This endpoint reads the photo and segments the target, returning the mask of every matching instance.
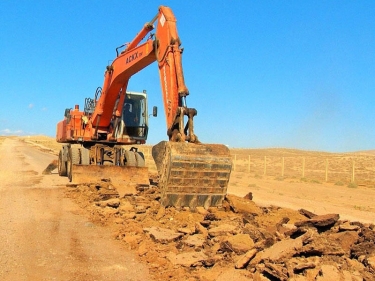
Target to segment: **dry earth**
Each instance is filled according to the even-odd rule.
[[[55,174],[47,176],[42,174],[43,170],[56,156],[36,150],[15,138],[1,138],[0,143],[0,275],[0,280],[115,280],[152,280],[148,275],[147,268],[136,260],[135,254],[125,249],[124,245],[113,239],[107,229],[92,223],[86,216],[85,212],[64,195],[66,180]]]
[[[277,180],[273,177],[261,177],[242,172],[232,172],[227,198],[222,208],[199,209],[195,212],[185,209],[161,208],[158,199],[157,178],[154,167],[150,165],[151,188],[120,198],[110,182],[104,181],[89,185],[69,185],[54,172],[50,175],[41,175],[47,161],[42,161],[31,169],[25,163],[32,162],[29,158],[12,162],[16,155],[9,154],[11,144],[18,148],[17,155],[22,158],[35,148],[45,151],[44,155],[55,155],[60,147],[50,138],[42,137],[4,139],[0,148],[2,185],[1,189],[2,203],[0,209],[0,234],[4,250],[1,255],[0,272],[4,280],[318,280],[374,280],[375,261],[374,202],[375,189],[367,187],[350,188],[331,184],[321,184],[293,179]],[[19,140],[26,142],[30,149],[24,149]]]

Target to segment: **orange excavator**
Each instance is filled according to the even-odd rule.
[[[125,189],[136,186],[149,185],[148,169],[146,168],[144,155],[136,148],[138,144],[145,144],[148,132],[148,121],[147,92],[131,92],[127,90],[128,82],[132,76],[156,61],[158,65],[167,129],[168,141],[163,141],[152,147],[152,154],[158,171],[161,194],[161,202],[163,206],[189,207],[193,208],[198,207],[220,206],[226,194],[232,165],[229,149],[222,144],[202,144],[195,135],[193,119],[197,112],[194,108],[187,108],[186,101],[189,92],[185,84],[182,66],[182,51],[180,39],[177,32],[175,16],[169,7],[160,6],[157,15],[147,23],[130,43],[121,46],[116,49],[117,56],[110,65],[106,67],[103,86],[98,87],[93,98],[86,98],[84,110],[80,112],[79,105],[65,110],[64,119],[57,124],[56,141],[63,144],[58,157],[58,172],[60,176],[67,176],[72,183],[87,183],[106,178],[118,189]],[[152,33],[155,21],[157,23],[156,32]],[[157,115],[157,108],[153,107],[153,115]]]

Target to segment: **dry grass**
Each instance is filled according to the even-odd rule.
[[[324,182],[339,183],[336,185],[345,185],[352,182],[354,167],[354,181],[357,185],[374,186],[375,182],[375,156],[371,151],[365,152],[343,153],[334,153],[314,151],[307,151],[291,149],[232,149],[231,151],[234,162],[234,170],[238,172],[243,172],[248,173],[257,178],[267,176],[271,176],[278,180],[292,179],[307,182],[320,183]]]

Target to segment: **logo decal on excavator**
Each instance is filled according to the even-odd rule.
[[[138,52],[131,55],[128,57],[127,56],[126,63],[126,64],[129,63],[138,58],[138,53]]]
[[[164,26],[166,20],[164,14],[162,14],[160,18],[160,22],[162,27]]]

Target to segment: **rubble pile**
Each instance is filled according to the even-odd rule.
[[[75,199],[88,213],[92,221],[112,228],[116,239],[123,241],[129,248],[137,252],[140,260],[148,264],[154,280],[258,280],[267,281],[292,280],[297,281],[308,280],[325,281],[323,280],[364,281],[375,280],[375,225],[340,220],[339,214],[316,215],[304,209],[297,211],[274,206],[268,207],[259,207],[252,200],[251,193],[243,198],[227,195],[222,207],[205,209],[198,207],[194,210],[187,208],[177,209],[173,207],[163,208],[159,202],[160,196],[156,185],[140,190],[135,194],[128,194],[121,198],[108,180],[99,183],[75,186],[69,186],[67,196]]]

